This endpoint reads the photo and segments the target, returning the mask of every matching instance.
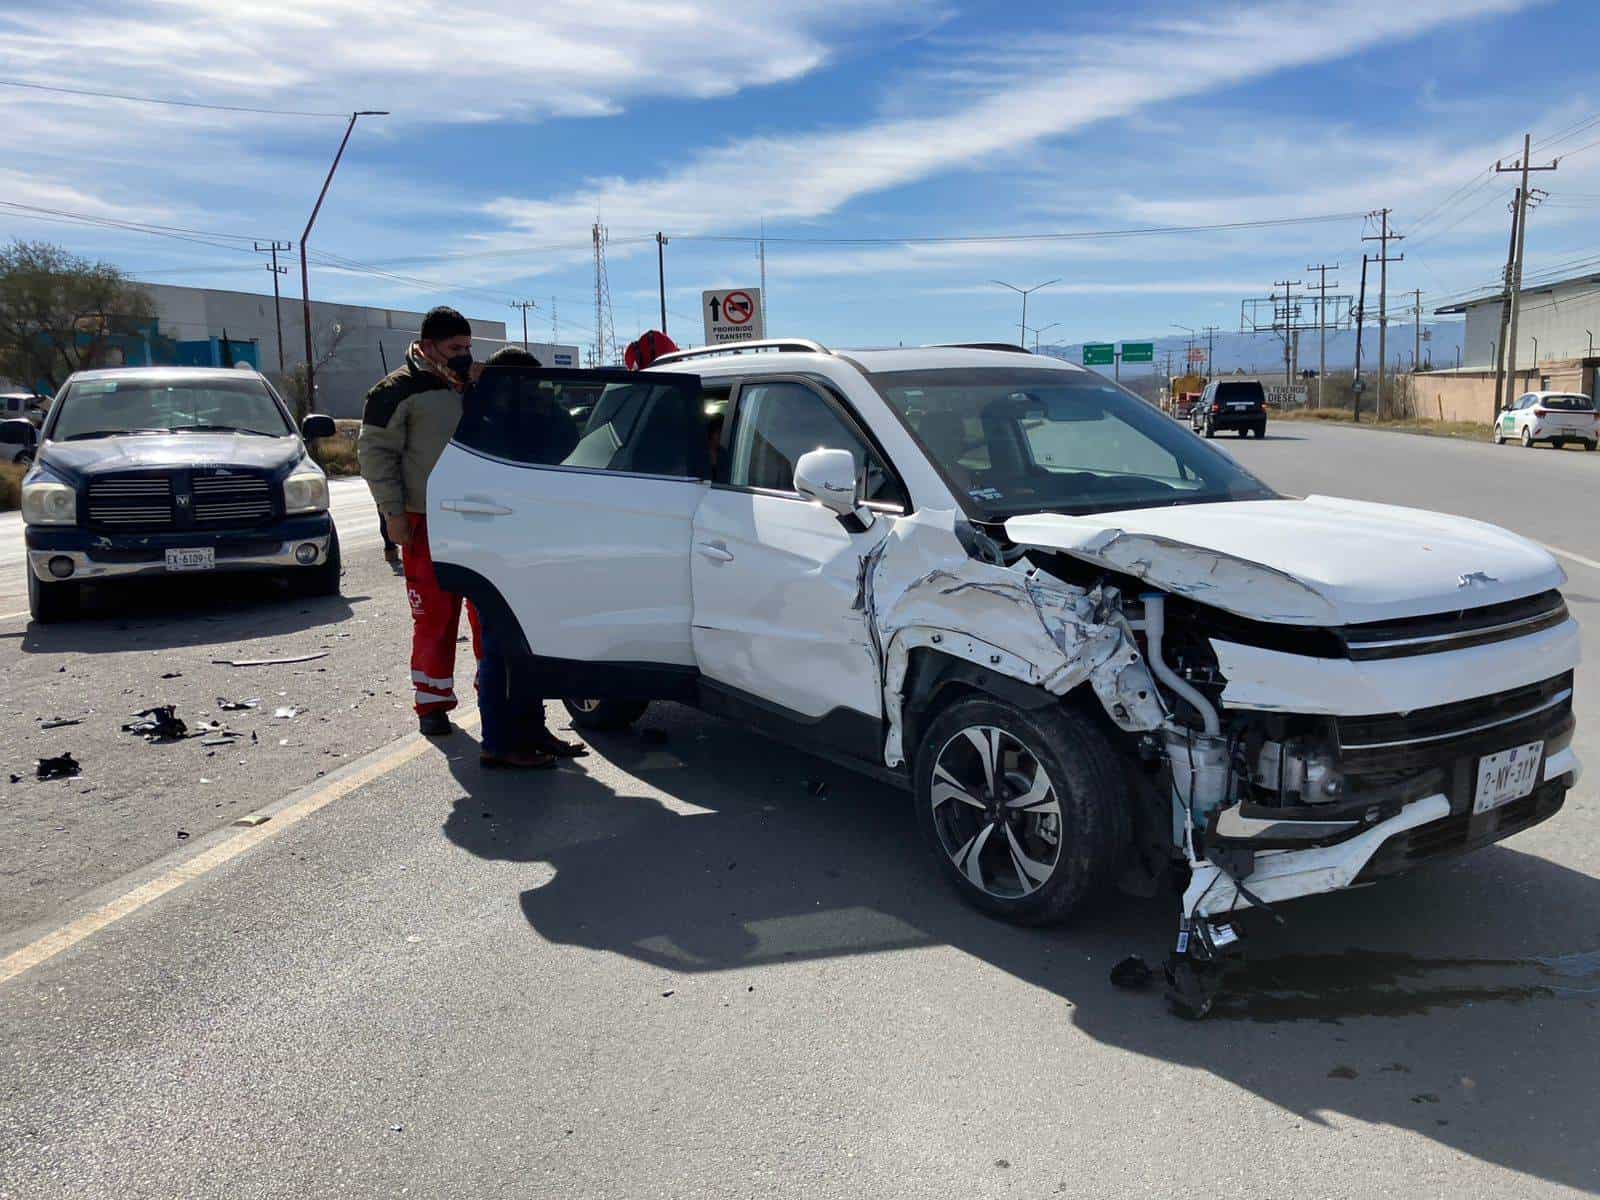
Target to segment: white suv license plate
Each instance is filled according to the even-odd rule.
[[[165,551],[165,567],[168,572],[200,571],[213,570],[215,566],[215,552],[213,547],[169,549]]]
[[[1530,794],[1535,786],[1542,759],[1543,741],[1537,741],[1480,757],[1473,811],[1476,815],[1487,812]]]

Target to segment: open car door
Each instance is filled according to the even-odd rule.
[[[427,504],[431,550],[441,587],[465,596],[477,606],[487,632],[529,669],[514,673],[548,696],[649,699],[688,698],[693,692],[696,670],[691,630],[692,606],[690,559],[693,519],[709,475],[706,424],[698,376],[675,373],[490,366],[464,396],[462,421],[429,480]]]

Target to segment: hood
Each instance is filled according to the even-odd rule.
[[[227,433],[152,434],[45,443],[38,456],[42,466],[79,481],[102,473],[144,470],[221,468],[233,467],[285,471],[299,461],[304,452],[298,436],[267,437]]]
[[[1163,590],[1251,619],[1296,624],[1337,625],[1396,619],[1491,605],[1562,586],[1567,578],[1551,554],[1534,543],[1490,524],[1427,511],[1312,495],[1306,499],[1199,504],[1078,516],[1043,513],[1012,518],[1004,523],[1007,536],[1018,545],[1056,551],[1144,580]]]

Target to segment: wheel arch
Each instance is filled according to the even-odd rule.
[[[902,694],[903,742],[908,760],[914,759],[917,747],[926,728],[945,708],[968,695],[982,695],[1007,702],[1025,710],[1043,709],[1071,702],[1087,689],[1087,682],[1062,695],[933,647],[917,647],[910,652]]]

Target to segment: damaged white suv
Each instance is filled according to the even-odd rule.
[[[1096,888],[1115,882],[1146,888],[1174,868],[1185,888],[1180,952],[1210,956],[1233,935],[1223,921],[1234,909],[1341,889],[1496,841],[1555,814],[1577,777],[1571,704],[1579,634],[1558,590],[1566,578],[1549,554],[1522,538],[1470,520],[1341,499],[1280,497],[1221,452],[1097,374],[1013,348],[953,347],[835,352],[809,342],[774,342],[670,355],[646,373],[489,368],[429,483],[430,540],[442,584],[472,598],[528,669],[514,673],[546,694],[598,697],[574,708],[581,725],[623,725],[655,698],[689,702],[911,786],[916,816],[946,876],[974,903],[1009,920],[1059,920]],[[581,428],[566,415],[563,391],[605,389]]]

